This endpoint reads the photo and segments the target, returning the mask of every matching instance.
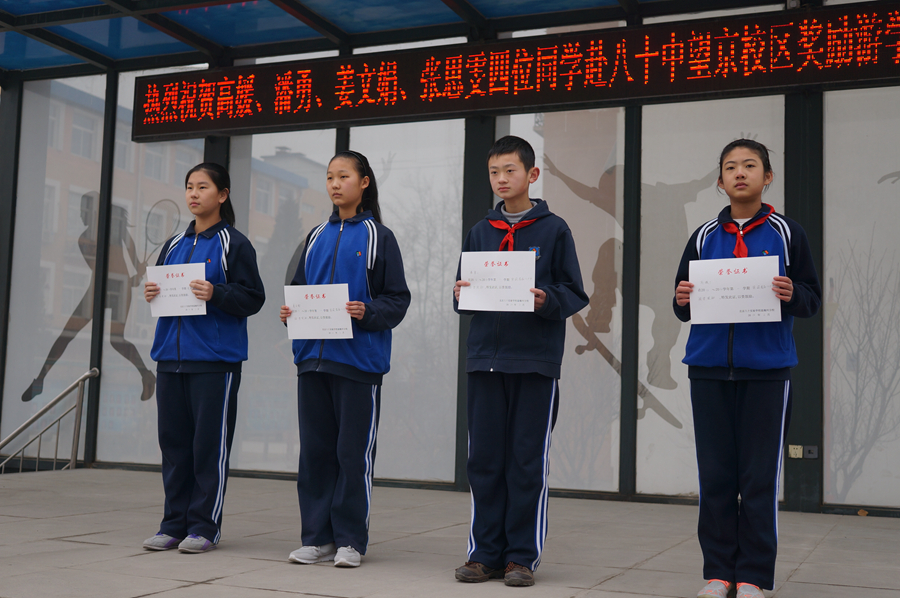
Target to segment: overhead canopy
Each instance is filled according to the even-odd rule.
[[[214,66],[228,66],[236,59],[291,54],[457,37],[479,40],[493,39],[502,32],[615,21],[635,22],[644,17],[777,4],[769,0],[505,0],[265,0],[230,2],[217,0],[0,0],[0,79],[12,75],[30,79],[103,72],[107,70],[132,70],[208,62]]]

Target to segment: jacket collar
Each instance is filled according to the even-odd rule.
[[[211,238],[228,226],[228,225],[224,219],[206,230],[200,232],[200,234],[206,238]],[[195,220],[192,220],[188,226],[185,233],[186,236],[193,236],[196,234],[195,229]]]
[[[731,206],[727,205],[721,210],[718,216],[718,221],[719,225],[730,222],[735,222],[731,215]],[[771,206],[763,202],[760,209],[744,226],[748,225],[765,215],[769,210]]]
[[[351,223],[356,223],[373,217],[371,211],[367,210],[353,216],[344,222]],[[337,209],[336,208],[328,218],[329,223],[341,223],[341,220]]]
[[[536,203],[527,214],[526,219],[531,220],[549,216],[551,213],[547,204],[544,200],[537,198],[532,198],[530,199]],[[503,202],[497,204],[497,207],[489,210],[485,218],[487,220],[493,220],[502,221],[509,224],[508,220],[504,217],[500,209],[500,207]]]

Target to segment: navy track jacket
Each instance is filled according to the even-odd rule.
[[[722,324],[692,324],[683,362],[689,365],[689,378],[734,380],[755,379],[790,379],[790,371],[798,362],[792,331],[793,317],[811,317],[817,313],[821,305],[821,289],[805,232],[795,221],[773,212],[766,222],[748,231],[744,237],[749,257],[775,255],[779,257],[779,274],[791,278],[793,291],[790,301],[781,303],[781,322]],[[726,206],[715,219],[704,224],[693,233],[684,251],[674,285],[688,279],[690,260],[733,258],[737,235],[725,231],[722,224],[733,221],[730,206]],[[690,302],[681,308],[673,299],[674,313],[683,322],[690,321]],[[762,217],[769,210],[766,204],[745,226]]]
[[[399,245],[390,229],[374,220],[369,210],[342,221],[335,210],[327,221],[314,228],[308,235],[292,285],[348,284],[349,300],[367,303],[362,320],[352,319],[353,339],[293,340],[292,347],[299,374],[314,371],[334,374],[368,384],[381,384],[383,375],[390,370],[392,329],[402,321],[410,303],[410,293],[406,283]]]
[[[255,250],[245,236],[223,221],[196,235],[193,220],[185,231],[169,239],[162,247],[156,265],[167,265],[191,263],[206,263],[206,280],[214,285],[212,298],[208,301],[206,315],[159,318],[151,352],[152,359],[158,362],[158,371],[188,373],[224,371],[239,372],[248,355],[247,317],[258,312],[266,301],[263,283],[259,275]]]
[[[514,232],[514,246],[516,251],[536,251],[535,287],[546,292],[546,301],[539,311],[533,312],[504,312],[460,311],[454,296],[454,309],[459,313],[473,315],[467,342],[467,372],[482,371],[494,371],[506,373],[537,373],[557,380],[560,376],[565,337],[565,320],[585,307],[589,301],[584,289],[573,237],[565,221],[551,212],[544,200],[532,199],[537,204],[526,214],[525,219],[538,219],[533,223]],[[491,209],[483,220],[471,228],[463,244],[462,252],[485,251],[498,251],[506,232],[492,226],[488,220],[500,220],[508,223],[499,210]],[[457,280],[461,277],[458,267]]]

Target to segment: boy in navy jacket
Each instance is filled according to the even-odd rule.
[[[467,471],[473,501],[467,563],[456,570],[456,579],[467,582],[480,582],[503,577],[507,586],[533,586],[533,571],[539,564],[546,535],[550,436],[558,412],[560,370],[564,346],[566,319],[588,304],[571,232],[563,219],[551,213],[545,201],[529,199],[529,187],[539,176],[532,147],[523,139],[509,135],[497,141],[487,155],[493,192],[504,201],[468,232],[462,252],[508,250],[535,251],[534,312],[468,312],[458,310],[460,288],[470,283],[458,279],[454,289],[454,310],[472,315],[467,351],[469,453]]]

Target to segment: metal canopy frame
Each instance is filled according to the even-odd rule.
[[[620,5],[487,19],[467,0],[439,0],[460,18],[460,22],[350,34],[311,9],[301,0],[267,0],[301,23],[319,33],[321,37],[294,41],[256,44],[235,47],[223,46],[164,16],[165,12],[230,4],[230,0],[102,0],[102,5],[56,10],[20,16],[0,11],[0,32],[15,32],[73,56],[84,63],[74,65],[18,70],[0,69],[0,83],[12,80],[32,80],[181,66],[206,62],[213,66],[223,66],[239,59],[334,50],[345,52],[352,48],[423,41],[454,37],[465,37],[471,40],[495,39],[499,33],[539,28],[568,26],[623,20],[630,25],[639,23],[643,17],[773,5],[773,0],[658,0],[651,2],[619,0]],[[49,27],[132,16],[195,50],[188,52],[117,60],[50,31]],[[804,5],[820,5],[815,0]]]

